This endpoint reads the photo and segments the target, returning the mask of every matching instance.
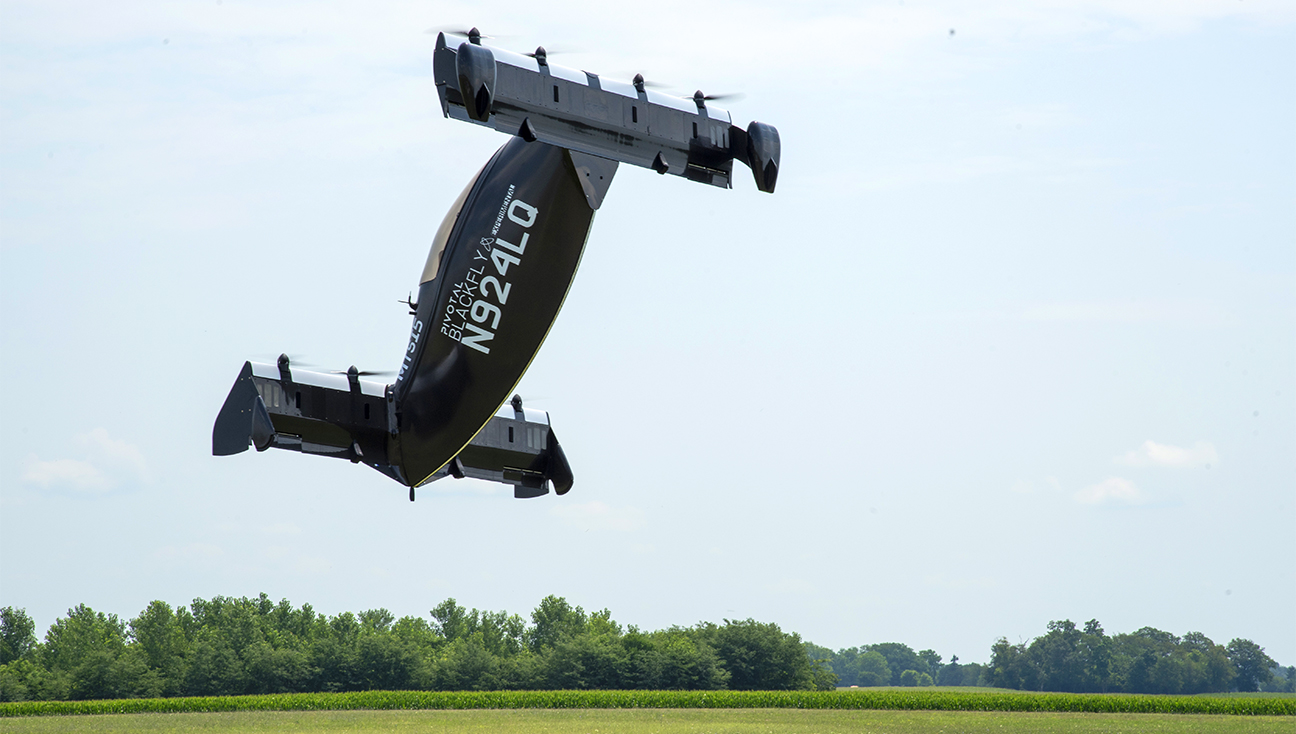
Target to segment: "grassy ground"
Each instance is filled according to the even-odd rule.
[[[856,732],[895,734],[966,734],[988,733],[1101,734],[1156,732],[1186,732],[1190,734],[1296,732],[1296,720],[1284,717],[1147,714],[1014,713],[986,712],[800,710],[774,709],[746,710],[575,710],[376,711],[254,712],[191,714],[136,714],[0,719],[0,732],[31,733],[60,732],[107,734],[142,732],[148,734],[197,734],[211,732],[423,732],[448,733],[473,732],[572,734],[661,734],[787,732],[813,734]]]

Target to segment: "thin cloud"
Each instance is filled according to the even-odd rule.
[[[63,488],[85,493],[102,493],[112,490],[116,486],[99,468],[87,461],[72,459],[59,459],[47,461],[40,461],[33,456],[21,477],[22,483],[43,488]]]
[[[1132,481],[1119,477],[1110,477],[1102,482],[1081,489],[1074,496],[1075,500],[1083,504],[1138,504],[1144,500],[1142,493]]]
[[[1147,440],[1138,449],[1131,451],[1116,459],[1117,463],[1128,466],[1143,467],[1193,468],[1206,467],[1219,463],[1218,455],[1213,445],[1204,441],[1198,441],[1190,448],[1186,448]]]
[[[103,494],[127,485],[148,482],[150,474],[147,464],[138,448],[127,442],[112,438],[103,427],[75,436],[71,444],[82,452],[82,458],[65,458],[42,460],[34,455],[30,456],[20,477],[21,483],[42,489],[64,490],[86,494]]]
[[[127,442],[111,438],[104,428],[96,428],[89,432],[78,435],[73,442],[87,452],[89,460],[117,473],[146,480],[149,472],[143,456],[137,447]]]

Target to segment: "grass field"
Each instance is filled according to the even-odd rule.
[[[356,732],[428,732],[443,733],[476,732],[571,734],[661,734],[787,732],[811,734],[842,732],[901,734],[1007,734],[1037,732],[1048,734],[1105,734],[1151,732],[1185,732],[1190,734],[1296,732],[1296,720],[1288,717],[1221,716],[1207,715],[828,710],[749,709],[687,710],[571,710],[549,710],[234,712],[195,714],[133,714],[0,719],[0,732],[31,733],[61,732],[103,734],[138,732],[149,734],[200,734],[208,732]]]

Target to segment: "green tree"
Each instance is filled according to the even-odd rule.
[[[1182,693],[1195,694],[1209,692],[1223,692],[1229,690],[1235,674],[1224,647],[1215,643],[1200,632],[1188,632],[1182,639],[1180,652],[1186,656],[1186,668],[1187,676]]]
[[[385,609],[368,610],[360,613],[359,618],[361,628],[365,634],[381,634],[388,631],[395,618],[389,611]]]
[[[749,619],[742,621],[725,620],[723,627],[708,623],[697,626],[696,633],[715,649],[730,674],[730,688],[742,690],[812,690],[816,687],[814,669],[804,650],[798,633],[784,633],[775,623],[761,623]]]
[[[919,659],[923,662],[924,668],[921,672],[925,672],[934,678],[938,674],[942,660],[942,656],[930,649],[917,652]]]
[[[893,676],[886,658],[876,650],[869,650],[860,654],[857,659],[856,671],[856,677],[859,686],[890,686]]]
[[[451,598],[443,602],[431,611],[435,630],[448,641],[466,639],[476,634],[480,635],[483,646],[495,656],[505,656],[516,654],[522,648],[526,634],[526,623],[520,616],[502,611],[498,612],[480,611],[476,609],[467,610]]]
[[[404,690],[412,688],[419,672],[420,662],[416,648],[391,635],[385,634],[362,635],[357,644],[355,660],[355,670],[357,681],[362,690]]]
[[[1238,638],[1231,641],[1227,647],[1227,654],[1236,671],[1235,683],[1239,691],[1248,692],[1258,691],[1262,685],[1270,683],[1273,677],[1273,670],[1278,664],[1268,656],[1262,648],[1250,640]]]
[[[984,678],[986,668],[982,664],[976,663],[968,663],[960,666],[962,675],[962,679],[959,685],[966,686],[983,686],[988,685]]]
[[[36,645],[35,625],[24,609],[7,606],[0,609],[0,666],[25,657],[33,651]]]
[[[545,653],[545,680],[548,687],[563,689],[613,689],[626,687],[626,682],[630,677],[629,657],[617,636],[606,634],[582,634],[563,638]]]
[[[75,700],[88,699],[108,699],[117,697],[116,676],[112,675],[116,656],[113,652],[105,649],[92,649],[83,656],[78,665],[71,669],[71,685],[70,698]]]
[[[24,701],[28,700],[30,696],[30,690],[27,686],[21,661],[14,661],[8,664],[0,664],[0,703]]]
[[[1274,671],[1273,677],[1269,684],[1261,687],[1261,690],[1266,692],[1287,693],[1291,693],[1296,692],[1296,666],[1289,666],[1285,667],[1279,666]]]
[[[217,596],[209,600],[196,599],[190,604],[194,626],[207,634],[209,642],[215,644],[217,639],[235,655],[239,655],[251,644],[265,640],[265,628],[269,626],[266,619],[274,613],[275,606],[264,593],[256,599]]]
[[[815,688],[819,690],[833,690],[841,680],[841,676],[836,672],[834,662],[836,657],[831,650],[805,641],[803,646],[812,664],[813,675]]]
[[[150,667],[143,651],[136,645],[128,645],[124,652],[113,661],[107,671],[107,694],[115,698],[153,698],[169,695],[169,683],[159,670]]]
[[[457,638],[442,649],[433,664],[432,680],[435,688],[441,690],[499,690],[507,687],[507,668],[498,657],[486,649],[480,634]]]
[[[1038,671],[1040,690],[1074,692],[1086,690],[1085,671],[1087,667],[1082,633],[1071,620],[1049,621],[1047,634],[1034,640],[1026,651],[1029,659]]]
[[[245,648],[241,657],[247,680],[247,692],[257,694],[307,692],[313,689],[312,681],[318,678],[320,671],[312,665],[309,653],[305,650],[286,647],[276,649],[267,642],[260,641]]]
[[[30,700],[66,700],[70,698],[71,684],[71,674],[63,671],[50,672],[39,660],[39,655],[32,655],[0,667],[0,700],[7,701]]]
[[[238,695],[245,693],[248,681],[246,670],[241,659],[224,639],[210,631],[206,632],[193,647],[186,673],[184,691],[189,696]]]
[[[808,641],[803,643],[804,648],[808,657],[813,661],[824,661],[831,664],[838,655],[828,648],[817,645]]]
[[[314,612],[310,604],[305,604],[296,609],[284,598],[276,605],[262,616],[263,625],[273,639],[273,647],[299,647],[319,633],[320,628],[326,624],[325,617]]]
[[[927,672],[927,665],[912,648],[905,644],[889,642],[870,645],[868,649],[879,653],[885,658],[892,675],[889,685],[897,686],[901,685],[900,678],[904,670],[913,670],[917,672]]]
[[[859,649],[855,647],[842,649],[835,652],[828,649],[810,643],[806,643],[807,654],[813,659],[827,659],[842,686],[851,686],[858,685],[858,680],[856,667]]]
[[[560,640],[577,635],[584,630],[587,622],[587,616],[580,606],[572,607],[564,598],[551,595],[543,598],[531,615],[532,625],[529,635],[530,648],[535,651],[556,645]]]
[[[634,627],[621,639],[628,658],[627,685],[635,688],[659,690],[717,690],[727,687],[729,675],[713,649],[703,640],[678,627],[643,635]]]
[[[475,621],[474,632],[480,631],[484,646],[496,656],[509,657],[516,655],[522,650],[525,644],[527,630],[525,621],[518,614],[510,614],[502,610],[498,612],[480,611],[473,609],[471,619]]]
[[[958,663],[958,655],[952,655],[950,663],[941,668],[936,678],[936,684],[943,686],[959,686],[963,685],[963,672],[962,667]]]
[[[991,660],[985,673],[989,686],[1016,689],[1034,689],[1038,676],[1036,668],[1029,661],[1026,654],[1026,646],[1023,642],[1013,646],[1006,639],[1001,637],[991,647]]]
[[[123,623],[115,615],[96,612],[83,603],[69,610],[67,618],[58,618],[48,631],[42,651],[45,665],[48,669],[72,672],[83,666],[89,666],[79,676],[85,682],[80,691],[97,690],[103,687],[94,681],[106,679],[106,668],[125,648],[125,629]]]
[[[469,634],[469,629],[467,617],[467,610],[456,602],[455,598],[448,598],[429,612],[434,621],[434,631],[448,641],[452,641],[464,638]]]
[[[316,690],[329,691],[355,691],[363,687],[358,670],[358,644],[361,637],[362,625],[359,619],[351,612],[344,612],[328,619],[316,632],[310,648],[310,665],[316,672]]]
[[[1106,635],[1100,623],[1095,619],[1090,619],[1085,625],[1081,639],[1082,652],[1085,668],[1083,674],[1084,685],[1082,690],[1093,692],[1107,692],[1110,683],[1111,669],[1111,640]]]
[[[1132,633],[1115,635],[1112,639],[1111,690],[1128,693],[1179,693],[1177,686],[1182,685],[1182,673],[1178,660],[1173,659],[1180,648],[1181,639],[1171,633],[1150,627],[1144,627]]]
[[[433,687],[431,661],[435,658],[437,650],[446,644],[445,640],[433,630],[427,621],[420,617],[406,616],[399,619],[392,625],[391,634],[415,651],[418,663],[413,683],[415,688],[424,689]]]
[[[167,603],[155,600],[137,617],[129,622],[130,633],[129,637],[142,655],[146,668],[152,671],[158,682],[158,695],[176,695],[183,689],[185,674],[185,660],[189,646],[181,620]]]

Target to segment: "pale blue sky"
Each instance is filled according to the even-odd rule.
[[[565,3],[255,3],[242,0],[118,4],[0,2],[0,376],[8,393],[0,452],[0,604],[26,607],[43,629],[76,602],[131,617],[152,600],[266,593],[332,613],[376,607],[418,616],[451,595],[465,605],[526,613],[550,593],[646,628],[755,616],[833,648],[891,640],[983,662],[995,638],[1031,639],[1052,619],[1099,619],[1110,633],[1145,627],[1253,639],[1286,665],[1296,663],[1291,539],[1296,516],[1296,10],[1290,2],[816,3],[652,3],[652,12]],[[401,486],[364,467],[283,452],[211,458],[210,425],[243,360],[286,352],[329,368],[395,368],[410,324],[400,300],[414,288],[433,233],[456,194],[505,137],[441,117],[430,75],[431,26],[474,23],[512,49],[575,48],[561,63],[614,77],[643,73],[691,91],[747,93],[729,107],[740,125],[757,118],[781,129],[785,164],[773,197],[740,176],[730,192],[623,166],[597,218],[574,289],[520,390],[550,414],[578,478],[571,495],[523,501],[488,483],[439,481],[410,505]]]

